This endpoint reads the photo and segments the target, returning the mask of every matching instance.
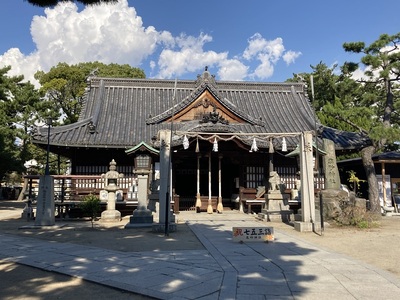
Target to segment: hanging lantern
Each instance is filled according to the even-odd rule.
[[[218,143],[216,138],[215,138],[213,143],[213,147],[212,151],[214,152],[218,152]]]
[[[186,135],[185,134],[183,141],[183,147],[185,150],[189,148],[189,141]]]
[[[283,137],[282,140],[282,150],[283,152],[287,152],[287,145],[285,137]]]
[[[253,140],[250,151],[248,152],[256,152],[260,149],[257,147],[256,140],[254,137]]]

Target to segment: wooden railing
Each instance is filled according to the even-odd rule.
[[[91,194],[99,196],[100,191],[104,189],[105,185],[105,179],[99,175],[51,175],[54,179],[54,199],[59,215],[66,211],[70,214],[71,207],[75,207],[81,201],[84,196]],[[132,188],[135,177],[132,176],[119,178],[117,183],[123,195],[123,198],[116,202],[116,209],[120,211],[122,215],[131,214],[133,210],[137,207],[138,203],[135,192],[132,192]],[[39,190],[39,175],[28,175],[24,177],[25,184],[23,191],[24,197],[30,199],[35,206]],[[179,213],[179,196],[176,194],[171,202],[171,208],[175,213]],[[105,201],[102,201],[102,209],[104,210],[107,203],[106,199]]]
[[[100,191],[105,188],[105,179],[99,175],[53,175],[54,181],[54,193],[56,201],[79,201],[84,196],[90,194],[94,194],[98,196]],[[37,175],[27,175],[25,178],[25,193],[29,199],[33,200],[38,196],[39,176]],[[134,177],[123,177],[118,179],[118,185],[123,194],[123,200],[127,200],[136,199],[135,195],[129,192],[129,187],[133,186]]]

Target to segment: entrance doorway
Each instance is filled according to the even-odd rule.
[[[197,156],[192,155],[191,157],[180,157],[175,160],[174,164],[174,182],[175,192],[180,198],[180,209],[185,210],[194,209],[196,200],[197,188],[197,160],[198,160]],[[219,197],[219,163],[221,163],[221,195],[225,206],[231,206],[230,200],[233,194],[238,194],[238,189],[236,186],[236,180],[239,176],[239,164],[233,162],[231,158],[220,153],[213,152],[211,155],[211,197]],[[199,158],[200,188],[200,196],[209,196],[209,164],[210,166],[209,156],[202,156]]]

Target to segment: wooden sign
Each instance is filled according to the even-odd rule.
[[[256,241],[267,242],[274,241],[274,232],[273,227],[233,227],[233,241],[242,242],[247,242]]]

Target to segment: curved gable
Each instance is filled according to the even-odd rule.
[[[146,120],[146,124],[158,124],[164,122],[169,122],[172,120],[175,122],[184,122],[196,120],[200,121],[210,114],[218,114],[221,118],[229,123],[247,123],[253,125],[263,125],[262,121],[256,119],[240,110],[231,102],[227,99],[222,97],[216,88],[214,80],[209,80],[210,76],[208,72],[204,72],[202,76],[199,76],[196,82],[196,88],[186,98],[181,100],[172,107],[154,117],[151,117]]]

